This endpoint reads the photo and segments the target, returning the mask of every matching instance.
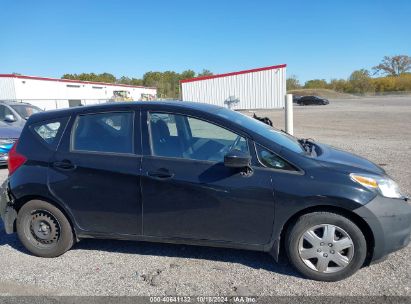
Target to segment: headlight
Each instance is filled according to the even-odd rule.
[[[382,195],[389,198],[403,198],[403,197],[396,182],[387,177],[375,176],[374,175],[358,174],[351,173],[350,176],[352,180],[360,184],[369,189],[373,189],[377,191]]]

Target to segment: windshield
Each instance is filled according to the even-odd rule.
[[[282,131],[273,128],[266,124],[255,119],[245,115],[238,112],[223,108],[217,112],[217,115],[234,122],[257,133],[270,140],[288,149],[297,153],[301,153],[305,151],[304,150],[296,138],[293,137]]]
[[[27,119],[28,119],[32,114],[37,113],[42,111],[38,108],[33,106],[27,105],[11,105],[11,106],[22,118]]]

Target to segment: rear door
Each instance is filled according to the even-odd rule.
[[[140,174],[141,156],[139,112],[129,108],[119,111],[81,114],[73,117],[64,135],[62,143],[54,155],[49,173],[49,185],[52,192],[72,213],[79,227],[87,233],[140,235],[142,231],[142,209],[140,185]]]

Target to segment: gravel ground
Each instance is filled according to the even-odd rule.
[[[340,282],[332,283],[315,282],[301,278],[290,266],[276,263],[268,254],[247,251],[137,242],[101,240],[83,240],[63,256],[55,259],[44,259],[31,256],[23,248],[15,235],[6,235],[0,222],[0,294],[27,295],[240,295],[404,295],[411,296],[411,246],[389,256],[385,262],[362,269],[352,277]],[[392,98],[373,98],[350,100],[332,100],[330,106],[295,107],[295,134],[300,137],[310,137],[364,156],[383,166],[392,177],[398,181],[404,192],[411,194],[411,98],[396,97]],[[257,111],[258,115],[268,115],[277,127],[283,128],[283,111]],[[7,170],[1,169],[0,178],[5,178]]]

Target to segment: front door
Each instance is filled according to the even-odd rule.
[[[144,217],[143,224],[144,235],[149,236],[234,242],[249,244],[264,244],[270,241],[274,217],[274,201],[270,175],[269,171],[256,167],[251,175],[243,174],[242,170],[225,167],[223,161],[225,154],[232,149],[238,149],[248,153],[252,142],[244,137],[211,122],[179,114],[150,112],[143,114],[143,119],[148,119],[147,128],[142,131],[149,133],[147,146],[150,142],[151,150],[150,155],[144,155],[142,161],[142,190]]]
[[[91,233],[141,235],[142,229],[142,211],[140,181],[140,174],[141,158],[136,143],[140,142],[139,127],[135,127],[139,122],[139,117],[133,110],[118,112],[92,113],[76,116],[68,128],[61,144],[50,166],[49,175],[49,183],[51,191],[60,201],[66,205],[73,215],[79,227],[83,230]]]

